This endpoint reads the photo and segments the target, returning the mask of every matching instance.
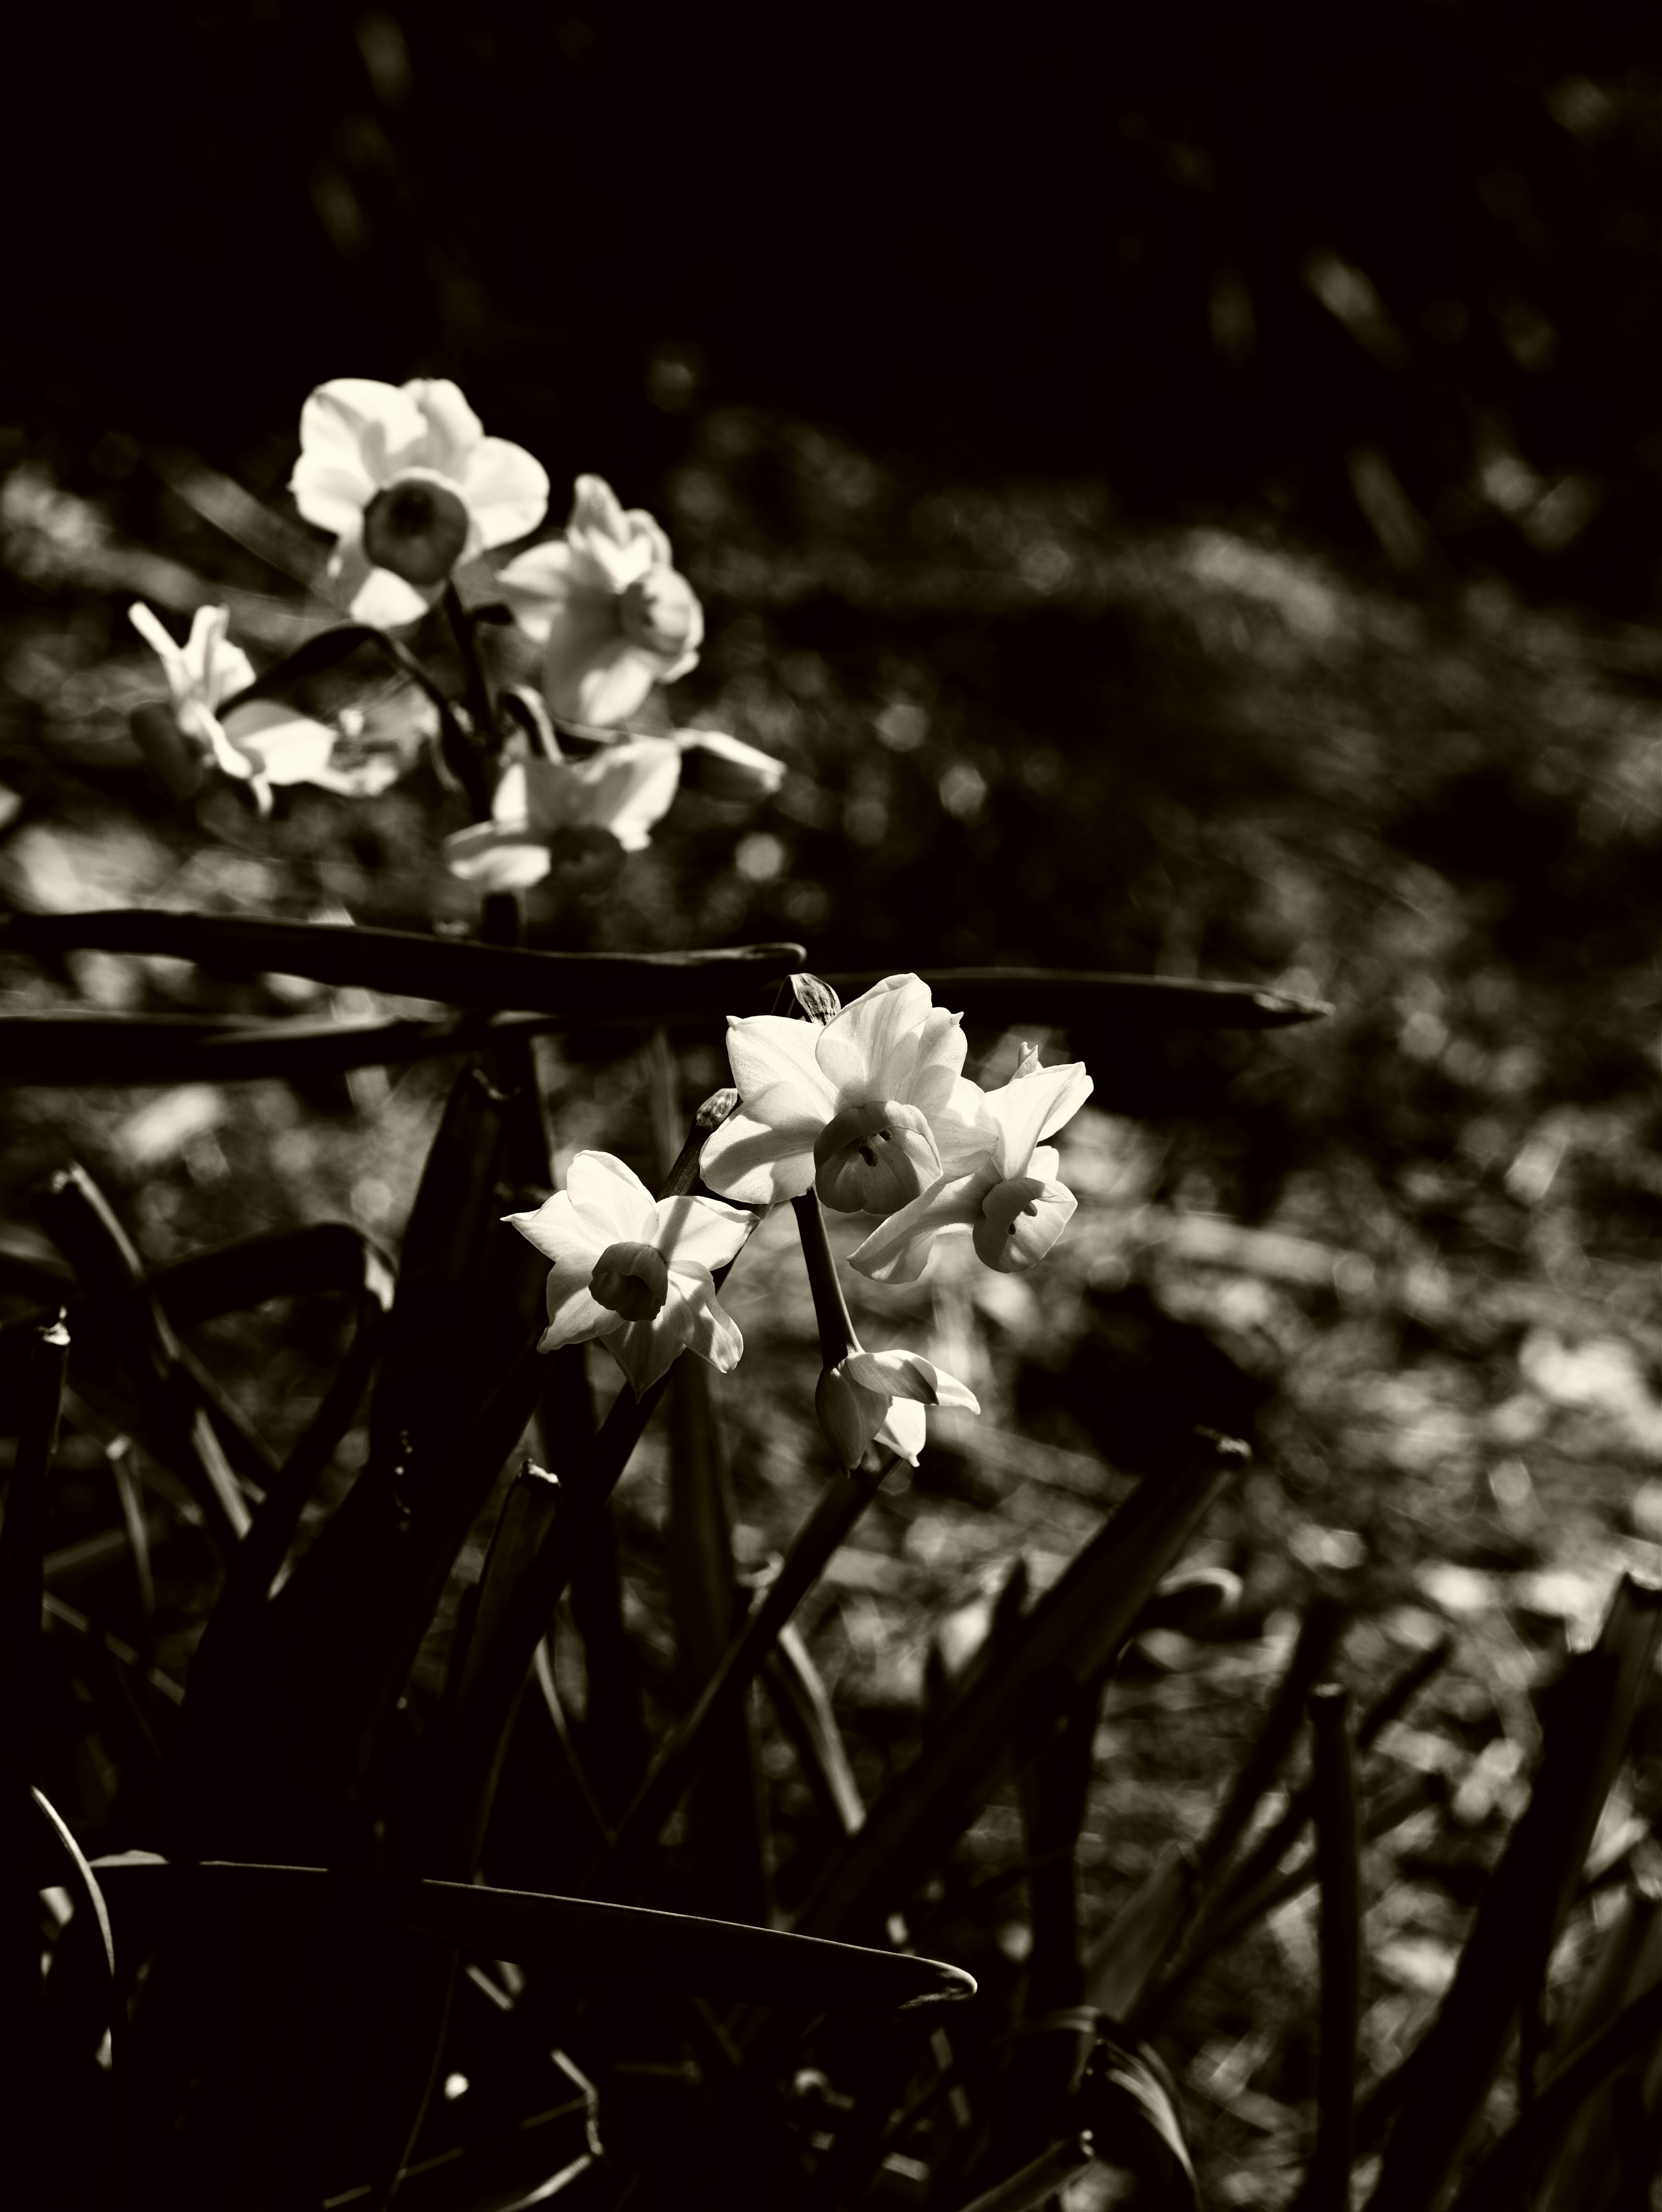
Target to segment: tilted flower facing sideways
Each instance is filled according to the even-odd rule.
[[[613,861],[648,844],[650,829],[669,808],[679,786],[682,755],[673,740],[641,737],[613,744],[582,761],[537,759],[508,763],[493,795],[492,820],[455,833],[445,839],[445,857],[452,872],[490,892],[530,888],[559,866],[581,866],[596,860],[596,845],[606,847]]]
[[[979,1402],[967,1387],[917,1353],[902,1351],[874,1353],[855,1348],[835,1365],[822,1370],[816,1393],[816,1413],[821,1427],[844,1468],[856,1468],[868,1446],[876,1441],[916,1466],[926,1441],[926,1407],[953,1406],[979,1413]]]
[[[728,1047],[740,1108],[709,1138],[700,1170],[709,1188],[740,1203],[760,1204],[800,1196],[812,1186],[833,1211],[893,1213],[987,1146],[974,1127],[981,1094],[960,1076],[966,1048],[959,1016],[934,1007],[929,988],[914,974],[888,976],[823,1024],[773,1015],[729,1018]]]
[[[637,1399],[663,1375],[683,1348],[690,1348],[725,1374],[735,1368],[743,1350],[741,1333],[715,1297],[713,1272],[731,1264],[754,1225],[755,1217],[708,1200],[691,1196],[656,1200],[624,1164],[606,1152],[582,1152],[572,1160],[565,1188],[533,1212],[503,1217],[552,1263],[546,1291],[549,1326],[539,1340],[539,1351],[601,1339],[619,1363]]]
[[[645,702],[654,684],[672,683],[696,665],[703,634],[703,611],[689,584],[673,568],[669,542],[659,525],[642,510],[624,510],[604,479],[580,476],[565,537],[527,550],[502,568],[496,583],[519,623],[544,647],[543,689],[551,713],[567,720],[606,727],[627,720]]]
[[[852,1267],[872,1279],[887,1282],[910,1282],[921,1275],[935,1237],[944,1231],[971,1231],[977,1256],[1000,1273],[1024,1270],[1048,1254],[1075,1211],[1076,1200],[1057,1179],[1059,1163],[1056,1150],[1042,1142],[1064,1125],[1092,1094],[1092,1080],[1080,1062],[1043,1067],[1030,1050],[1012,1082],[983,1096],[983,1156],[967,1171],[947,1175],[910,1204],[889,1216],[849,1257]]]
[[[317,387],[305,403],[301,422],[301,453],[289,483],[301,516],[338,538],[329,571],[357,620],[385,627],[417,620],[459,563],[534,531],[546,514],[549,484],[543,465],[517,444],[484,435],[482,424],[454,381],[417,378],[398,386],[367,379],[342,377]]]
[[[133,719],[134,736],[171,790],[183,798],[199,787],[202,768],[210,757],[224,774],[249,785],[263,812],[270,811],[271,786],[307,782],[344,790],[370,788],[360,779],[337,774],[331,765],[338,735],[330,726],[275,701],[257,698],[233,707],[222,718],[220,706],[253,684],[254,672],[245,652],[228,640],[228,611],[223,607],[199,607],[185,645],[177,644],[151,608],[137,602],[128,611],[132,625],[160,656],[169,693],[168,709],[137,709]],[[380,780],[390,782],[399,771],[390,766]]]

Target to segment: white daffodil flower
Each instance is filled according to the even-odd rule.
[[[581,761],[540,759],[509,762],[493,795],[492,820],[455,833],[445,839],[444,855],[452,872],[489,892],[527,889],[540,881],[557,866],[579,866],[594,860],[597,843],[606,847],[613,861],[648,844],[650,829],[667,811],[679,786],[682,756],[673,740],[639,737],[619,743]]]
[[[939,1405],[957,1407],[978,1414],[979,1402],[967,1387],[918,1354],[903,1350],[875,1353],[855,1349],[835,1365],[822,1371],[816,1394],[816,1413],[823,1431],[843,1468],[855,1468],[870,1443],[884,1444],[915,1466],[926,1440],[926,1407]]]
[[[965,1050],[959,1016],[933,1007],[929,988],[914,974],[888,976],[823,1024],[781,1017],[729,1018],[728,1048],[740,1107],[709,1139],[700,1170],[708,1186],[739,1203],[765,1204],[801,1195],[812,1186],[833,1211],[894,1213],[987,1145],[975,1132],[981,1093],[960,1077]]]
[[[703,1198],[680,1197],[657,1201],[624,1163],[603,1152],[582,1152],[572,1160],[565,1188],[533,1212],[503,1217],[551,1262],[546,1292],[549,1326],[539,1342],[541,1352],[600,1338],[617,1358],[637,1399],[664,1374],[683,1348],[690,1348],[725,1374],[735,1368],[744,1348],[740,1329],[715,1297],[713,1272],[732,1263],[754,1225],[756,1217]]]
[[[1042,1068],[1030,1053],[1015,1079],[1001,1089],[982,1095],[983,1155],[968,1171],[946,1175],[907,1206],[890,1215],[850,1256],[850,1265],[871,1279],[886,1282],[913,1282],[922,1273],[936,1236],[969,1231],[978,1257],[999,1272],[1020,1271],[1035,1263],[1052,1248],[1075,1210],[1076,1200],[1058,1178],[1057,1152],[1042,1141],[1065,1125],[1093,1091],[1092,1080],[1080,1062]]]
[[[454,381],[417,378],[399,387],[368,379],[341,378],[318,386],[305,403],[301,421],[301,452],[289,483],[301,516],[338,538],[329,572],[357,620],[384,627],[417,621],[460,562],[528,534],[545,516],[550,483],[541,464],[515,443],[484,435],[482,424]]]
[[[228,611],[223,607],[199,607],[185,645],[177,644],[152,609],[136,602],[128,611],[132,625],[159,655],[168,689],[172,733],[135,716],[134,733],[173,790],[186,797],[199,782],[200,763],[211,757],[223,773],[250,786],[262,812],[270,811],[271,786],[306,782],[354,791],[381,786],[336,774],[330,766],[338,735],[330,726],[271,699],[250,700],[220,715],[221,705],[254,682],[254,672],[245,651],[228,640]],[[399,770],[394,766],[380,781],[390,781]]]
[[[695,666],[704,629],[702,607],[685,580],[673,568],[668,538],[653,518],[641,510],[624,510],[604,479],[580,476],[565,537],[528,549],[502,570],[496,583],[519,623],[544,647],[543,689],[551,712],[565,720],[605,726],[623,723],[643,704],[654,684],[672,683]]]

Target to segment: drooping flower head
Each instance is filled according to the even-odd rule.
[[[137,710],[133,733],[171,789],[183,798],[198,787],[204,766],[210,758],[224,774],[249,785],[263,812],[270,811],[271,786],[305,782],[354,789],[370,787],[340,777],[331,766],[338,734],[326,725],[271,699],[247,700],[221,715],[220,707],[253,684],[254,672],[245,651],[228,640],[228,611],[223,607],[199,607],[185,644],[177,644],[151,608],[137,602],[128,611],[132,625],[160,656],[169,695],[167,710]],[[399,770],[392,766],[381,781],[391,781]]]
[[[842,1466],[855,1468],[870,1443],[883,1444],[916,1467],[926,1440],[926,1407],[941,1405],[980,1413],[978,1401],[966,1386],[917,1353],[900,1350],[875,1353],[855,1348],[835,1365],[823,1370],[816,1392],[816,1415]]]
[[[972,1139],[980,1093],[960,1077],[965,1050],[959,1016],[934,1007],[928,986],[913,974],[888,976],[821,1024],[781,1017],[729,1018],[728,1052],[741,1105],[706,1145],[700,1171],[709,1188],[741,1203],[764,1204],[801,1195],[812,1187],[833,1211],[892,1213],[934,1184]]]
[[[492,819],[454,834],[445,840],[445,858],[453,872],[488,892],[527,889],[558,866],[603,871],[648,844],[650,829],[669,808],[679,786],[682,754],[673,740],[640,737],[616,744],[581,761],[536,759],[510,762],[503,770],[493,799]]]
[[[502,570],[496,583],[521,627],[544,647],[543,687],[551,710],[563,720],[608,727],[624,721],[642,707],[654,684],[672,683],[696,665],[703,633],[703,611],[689,584],[673,568],[668,538],[653,518],[641,510],[624,510],[604,479],[580,476],[564,538],[531,547]]]
[[[1075,1211],[1076,1200],[1058,1179],[1059,1162],[1056,1150],[1042,1141],[1065,1125],[1091,1094],[1093,1081],[1080,1062],[1044,1067],[1030,1051],[1011,1082],[981,1097],[982,1155],[965,1170],[947,1174],[902,1209],[892,1213],[851,1255],[850,1265],[870,1278],[888,1282],[915,1280],[921,1274],[937,1235],[969,1231],[978,1258],[999,1272],[1021,1271],[1048,1254]]]
[[[691,1349],[724,1373],[732,1371],[743,1351],[741,1333],[715,1297],[713,1274],[732,1262],[754,1225],[754,1216],[700,1197],[655,1200],[624,1164],[608,1154],[583,1151],[572,1160],[565,1188],[533,1212],[503,1217],[552,1263],[546,1291],[549,1326],[539,1342],[542,1352],[600,1338],[618,1361],[637,1399],[664,1374],[684,1347]]]
[[[321,385],[307,398],[301,419],[301,453],[289,483],[301,515],[338,537],[330,571],[358,620],[386,626],[417,620],[459,562],[535,530],[546,513],[549,483],[540,463],[516,444],[484,435],[482,424],[454,381],[417,378],[399,387],[368,379],[342,378]]]

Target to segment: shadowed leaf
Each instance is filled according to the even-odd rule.
[[[941,1962],[691,1916],[436,1880],[356,1883],[322,1869],[212,1861],[173,1868],[163,1859],[133,1855],[98,1862],[94,1870],[121,1905],[131,1886],[178,1880],[199,1911],[259,1913],[268,1901],[349,1891],[357,1910],[476,1955],[544,1967],[578,1984],[595,1976],[626,1980],[646,1988],[815,2010],[829,2007],[893,2009],[970,1997],[977,1986],[970,1975]]]

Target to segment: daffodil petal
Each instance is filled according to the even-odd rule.
[[[712,1272],[732,1263],[755,1226],[755,1215],[697,1196],[680,1196],[657,1203],[655,1228],[644,1241],[654,1243],[673,1270],[692,1265]]]
[[[315,389],[305,402],[301,418],[301,464],[318,457],[343,468],[354,469],[368,478],[373,488],[385,483],[411,459],[429,433],[426,417],[409,391],[371,379],[345,378],[331,380]]]
[[[792,1110],[805,1116],[819,1115],[821,1127],[838,1109],[836,1086],[822,1069],[816,1049],[822,1032],[815,1024],[775,1015],[728,1018],[728,1047],[734,1081],[748,1109],[753,1098],[775,1086],[788,1086]]]
[[[886,1414],[872,1440],[916,1467],[927,1442],[927,1417],[923,1406],[903,1400],[890,1401]]]
[[[597,1235],[601,1247],[617,1241],[654,1243],[656,1206],[651,1194],[626,1164],[612,1154],[585,1150],[575,1155],[566,1176],[566,1191],[587,1233]]]
[[[804,1194],[813,1182],[815,1169],[812,1149],[823,1121],[784,1121],[777,1124],[752,1118],[742,1108],[720,1127],[705,1144],[700,1164],[701,1178],[717,1194],[742,1204],[764,1206]]]
[[[448,379],[415,379],[405,383],[402,389],[418,410],[423,423],[420,451],[405,456],[406,464],[429,467],[460,484],[470,458],[484,440],[483,423],[456,384]]]
[[[849,1004],[817,1035],[815,1059],[823,1076],[836,1091],[839,1104],[896,1096],[916,1064],[916,1032],[931,1010],[929,988],[913,974],[890,976]]]
[[[619,636],[610,641],[571,681],[568,675],[564,695],[575,699],[575,705],[566,710],[569,718],[605,727],[625,721],[643,705],[659,676],[661,658]],[[561,712],[548,683],[545,664],[545,692],[556,712]]]
[[[539,527],[546,514],[550,486],[545,469],[529,452],[508,441],[485,436],[470,455],[460,478],[460,489],[480,532],[483,546],[491,548],[511,542]]]
[[[547,841],[535,836],[526,823],[492,823],[472,826],[446,837],[442,845],[446,865],[453,874],[487,892],[529,890],[551,872],[551,857]]]
[[[921,1276],[936,1237],[951,1228],[971,1228],[977,1217],[989,1181],[983,1174],[975,1173],[954,1178],[945,1178],[883,1221],[850,1256],[849,1265],[871,1279],[886,1282],[911,1282]]]
[[[350,600],[350,612],[355,620],[379,628],[395,628],[417,621],[428,611],[429,601],[413,585],[384,569],[372,568]]]
[[[1092,1093],[1093,1083],[1082,1063],[1068,1063],[1042,1068],[1030,1076],[1018,1077],[998,1090],[985,1094],[985,1110],[1000,1131],[999,1158],[1005,1176],[1012,1177],[1026,1175],[1034,1148],[1043,1139],[1062,1127]]]
[[[221,725],[230,744],[255,765],[256,770],[272,784],[283,785],[314,781],[326,769],[336,743],[336,733],[325,725],[273,700],[255,700],[233,708]]]

